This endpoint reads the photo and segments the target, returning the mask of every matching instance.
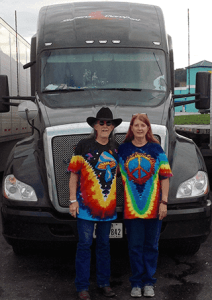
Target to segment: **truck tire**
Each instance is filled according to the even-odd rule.
[[[199,249],[201,244],[199,240],[195,239],[187,239],[189,240],[184,240],[179,243],[176,249],[177,253],[184,255],[187,255],[192,256],[197,253]]]
[[[30,248],[25,246],[27,245],[23,245],[25,244],[18,242],[20,243],[16,243],[12,244],[12,246],[14,254],[19,256],[20,255],[24,255],[28,253],[29,249]]]
[[[160,242],[159,246],[161,251],[166,253],[169,255],[185,255],[192,256],[197,253],[200,247],[201,243],[199,239],[193,239],[189,238],[191,239],[184,239],[172,240],[160,241]]]

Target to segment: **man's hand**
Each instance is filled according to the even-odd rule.
[[[70,203],[69,208],[70,213],[75,219],[78,213],[79,215],[79,204],[77,201],[73,203]]]

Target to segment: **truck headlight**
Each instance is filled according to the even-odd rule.
[[[182,183],[179,187],[177,191],[177,195],[176,198],[182,198],[191,197],[200,196],[207,193],[208,191],[208,178],[207,173],[206,173],[202,171],[198,171],[196,175],[193,177]]]
[[[30,186],[16,179],[14,175],[10,174],[12,175],[8,175],[5,177],[3,189],[4,195],[7,199],[15,200],[30,201],[37,201],[37,197],[33,188]]]

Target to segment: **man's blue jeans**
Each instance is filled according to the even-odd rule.
[[[75,263],[76,269],[76,276],[75,283],[77,291],[80,292],[86,290],[88,290],[89,286],[90,270],[91,250],[90,248],[92,244],[93,238],[94,224],[97,223],[96,236],[96,264],[97,286],[102,287],[109,286],[110,284],[109,280],[111,271],[110,270],[110,248],[109,237],[111,225],[111,221],[101,221],[97,222],[80,219],[77,219],[77,224],[79,239],[77,247],[76,259]]]
[[[158,252],[158,245],[160,234],[162,222],[157,219],[142,219],[138,218],[136,219],[130,219],[125,220],[125,224],[127,231],[128,245],[130,261],[132,276],[130,280],[132,288],[134,287],[138,287],[142,288],[146,285],[154,285],[157,279],[153,278],[156,271],[157,266]]]

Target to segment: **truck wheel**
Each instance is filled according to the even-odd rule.
[[[199,249],[201,244],[198,240],[183,240],[182,242],[178,244],[177,251],[177,253],[184,255],[189,255],[191,256],[198,252]]]
[[[17,255],[23,255],[28,253],[29,251],[29,247],[27,247],[24,243],[18,242],[13,244],[12,243],[13,252]]]

